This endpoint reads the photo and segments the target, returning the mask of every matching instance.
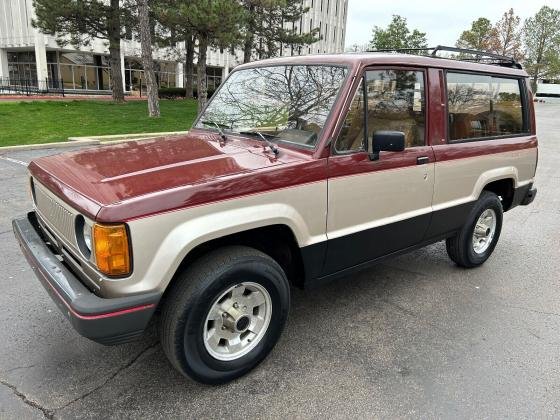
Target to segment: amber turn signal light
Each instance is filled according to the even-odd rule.
[[[130,261],[128,237],[125,225],[106,225],[94,224],[93,230],[94,238],[94,249],[97,267],[103,273],[109,276],[122,276],[130,273]]]

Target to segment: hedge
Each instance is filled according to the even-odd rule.
[[[171,88],[162,88],[158,89],[158,94],[160,98],[165,99],[172,99],[185,98],[186,94],[186,89],[178,87],[173,87]],[[208,89],[207,95],[209,99],[214,93],[216,91],[212,89]],[[197,98],[197,88],[193,88],[193,94],[194,98]]]

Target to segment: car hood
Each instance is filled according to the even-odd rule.
[[[129,142],[44,157],[32,161],[29,168],[32,175],[67,202],[93,217],[101,207],[132,200],[137,200],[144,196],[167,190],[202,184],[287,163],[303,159],[296,153],[283,153],[277,158],[257,140],[229,136],[225,143],[218,135],[200,130],[195,130],[187,135],[176,136]]]

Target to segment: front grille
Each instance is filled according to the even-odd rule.
[[[35,201],[36,207],[45,222],[56,231],[57,234],[61,235],[63,239],[72,244],[75,242],[74,217],[72,213],[65,208],[58,202],[39,187],[40,188],[35,188]]]

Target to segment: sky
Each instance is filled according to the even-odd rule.
[[[544,5],[560,9],[560,0],[470,0],[466,1],[450,0],[391,0],[386,2],[377,0],[349,0],[347,22],[346,47],[356,44],[361,45],[369,43],[371,39],[372,28],[376,25],[384,27],[390,23],[393,14],[401,15],[407,19],[409,29],[417,29],[427,33],[428,46],[444,45],[453,46],[463,30],[470,28],[472,21],[484,16],[494,22],[500,19],[503,13],[512,8],[517,15],[524,19],[533,15]]]

